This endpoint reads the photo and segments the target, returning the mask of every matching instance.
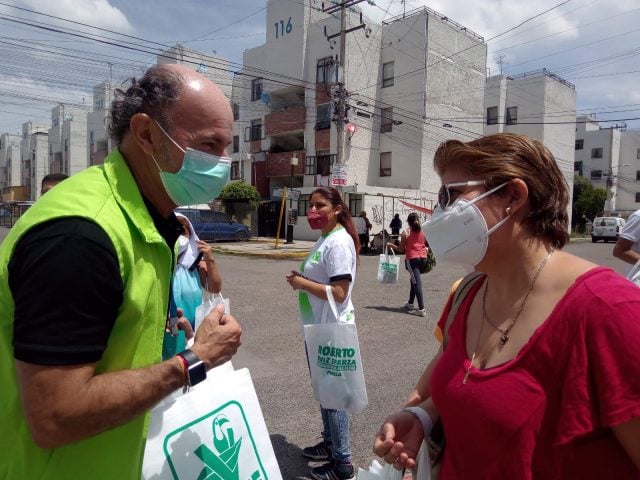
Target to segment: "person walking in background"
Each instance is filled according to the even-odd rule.
[[[43,195],[59,183],[68,178],[69,178],[67,174],[61,173],[54,173],[46,175],[42,180],[41,185],[41,195]]]
[[[391,230],[391,234],[394,235],[399,235],[402,227],[402,222],[398,213],[396,213],[391,221],[389,226]]]
[[[629,264],[628,271],[640,260],[640,210],[637,210],[630,215],[620,233],[613,250],[613,256]]]
[[[313,191],[310,197],[307,215],[311,229],[320,230],[321,235],[302,265],[300,273],[293,271],[286,275],[286,280],[294,290],[299,290],[300,319],[303,325],[308,324],[320,323],[327,299],[326,286],[330,286],[337,305],[340,322],[354,322],[355,318],[351,295],[355,280],[360,244],[348,207],[343,202],[339,192],[335,188],[321,187]],[[354,478],[355,473],[351,458],[349,435],[349,416],[347,411],[324,409],[321,405],[320,409],[323,423],[322,442],[314,446],[303,448],[303,456],[315,460],[329,460],[324,466],[312,468],[311,477],[317,480],[345,480]]]
[[[361,253],[366,254],[370,251],[369,244],[369,233],[372,227],[372,225],[368,219],[365,211],[361,211],[359,216],[355,218],[355,224],[361,247]]]
[[[437,258],[475,269],[460,285],[462,297],[450,296],[437,328],[443,332],[444,343],[423,374],[409,402],[416,406],[388,417],[375,437],[374,451],[397,468],[413,468],[422,439],[430,433],[434,419],[441,416],[445,440],[439,480],[476,478],[523,479],[640,479],[640,290],[609,268],[599,266],[561,250],[569,241],[567,208],[569,196],[566,180],[551,152],[538,141],[522,135],[502,133],[464,143],[454,139],[441,144],[434,155],[434,166],[442,181],[437,206],[424,230]]]
[[[222,286],[222,279],[212,251],[211,245],[199,239],[191,223],[187,217],[179,213],[175,213],[177,221],[181,224],[182,231],[178,239],[178,248],[177,263],[173,273],[172,292],[176,308],[181,310],[181,320],[178,326],[180,331],[176,334],[170,331],[165,332],[163,347],[163,359],[167,359],[185,349],[187,339],[191,338],[195,329],[195,309],[203,303],[203,296],[210,294],[220,294]],[[188,321],[188,327],[183,321]]]
[[[417,213],[410,213],[407,218],[409,229],[401,234],[399,246],[392,242],[388,242],[387,247],[394,250],[405,253],[405,267],[409,273],[410,285],[409,300],[405,303],[404,308],[409,312],[422,317],[426,316],[426,311],[424,303],[421,276],[421,272],[426,263],[428,250],[426,246],[426,238],[422,231]],[[419,308],[415,309],[414,302],[417,298]]]
[[[222,306],[203,319],[192,349],[162,362],[162,337],[167,321],[174,247],[181,227],[172,211],[178,206],[206,203],[217,197],[229,178],[230,163],[225,150],[232,140],[233,115],[227,98],[217,85],[187,66],[165,64],[152,67],[139,79],[131,78],[129,88],[117,90],[110,112],[109,136],[118,144],[101,165],[90,167],[56,186],[30,208],[13,227],[0,247],[0,380],[0,479],[73,479],[90,477],[97,480],[140,480],[150,409],[172,392],[204,381],[206,370],[230,360],[240,345],[241,327],[231,315],[224,315]]]

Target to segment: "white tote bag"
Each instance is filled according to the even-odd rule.
[[[144,480],[186,480],[205,479],[244,480],[248,479],[271,480],[281,480],[282,478],[252,381],[248,369],[240,369],[230,373],[210,371],[205,381],[193,387],[184,395],[180,389],[152,409],[141,478]]]
[[[325,287],[328,299],[323,309],[321,324],[304,325],[304,335],[308,351],[310,372],[315,397],[325,409],[345,410],[353,413],[361,411],[367,406],[368,402],[357,332],[355,323],[340,322],[337,307],[329,285]],[[333,317],[331,322],[326,322],[330,310]]]
[[[379,264],[377,276],[378,282],[384,284],[394,284],[398,283],[400,259],[392,250],[392,255],[386,254],[379,255]]]

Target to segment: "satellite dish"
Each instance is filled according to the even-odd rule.
[[[271,101],[271,96],[267,93],[265,93],[263,92],[260,97],[261,100],[264,104],[269,105],[270,105]]]

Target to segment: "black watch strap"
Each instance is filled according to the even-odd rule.
[[[191,387],[196,385],[206,379],[206,369],[205,365],[195,353],[192,350],[188,349],[179,353],[178,355],[184,358],[187,362],[188,384]]]

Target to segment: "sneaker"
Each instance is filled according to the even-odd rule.
[[[407,302],[404,304],[404,308],[409,311],[411,311],[415,310],[414,304]]]
[[[416,309],[411,312],[416,315],[421,317],[425,317],[426,315],[426,309]]]
[[[311,478],[318,480],[349,480],[355,478],[355,473],[353,465],[350,463],[340,463],[333,461],[325,465],[311,469]]]
[[[323,441],[313,446],[309,447],[305,447],[302,451],[303,456],[315,460],[329,460],[332,458],[332,454],[331,447]]]

